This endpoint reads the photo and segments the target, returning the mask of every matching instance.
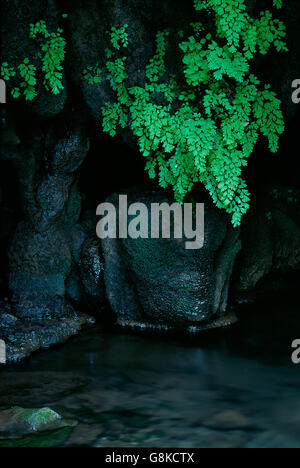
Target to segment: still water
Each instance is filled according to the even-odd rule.
[[[267,320],[257,327],[259,314],[252,315],[256,338],[251,333],[251,321],[245,324],[242,319],[236,327],[228,332],[193,338],[162,335],[158,337],[131,334],[113,330],[104,330],[98,326],[49,351],[41,351],[22,363],[8,367],[0,373],[1,382],[12,382],[5,395],[0,391],[0,408],[16,405],[31,407],[49,406],[66,418],[77,419],[78,425],[62,444],[66,446],[121,447],[251,447],[300,447],[300,366],[293,365],[290,358],[291,352],[288,343],[297,338],[290,329],[285,333],[274,309],[272,316],[272,334]],[[279,350],[276,342],[283,339]]]

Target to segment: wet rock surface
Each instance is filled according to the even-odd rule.
[[[70,51],[72,58],[70,62],[70,76],[75,86],[79,87],[87,107],[92,117],[98,122],[101,106],[113,99],[113,93],[110,87],[103,82],[94,86],[89,85],[84,78],[82,71],[89,67],[94,67],[96,63],[103,69],[106,61],[105,49],[110,46],[108,32],[111,26],[120,27],[127,23],[128,27],[129,42],[126,54],[129,80],[130,86],[141,84],[144,79],[144,70],[155,50],[155,36],[158,30],[162,30],[166,27],[177,28],[187,23],[193,16],[193,10],[190,5],[184,4],[178,0],[170,0],[146,2],[142,0],[103,0],[100,9],[98,0],[90,0],[84,3],[77,1],[69,16]],[[121,132],[127,140],[129,136],[127,132]],[[172,15],[168,14],[171,8]]]
[[[32,432],[50,429],[50,428],[57,427],[58,421],[60,422],[62,417],[49,408],[35,409],[26,409],[19,407],[15,407],[8,410],[1,411],[0,416],[0,425],[2,433],[6,433],[13,432],[17,433]]]
[[[100,312],[103,305],[105,296],[104,279],[104,261],[100,242],[96,235],[96,228],[97,219],[94,213],[88,211],[83,214],[83,219],[76,226],[72,233],[72,253],[74,262],[74,266],[66,282],[66,295],[76,304],[80,305],[84,304],[86,310],[94,314]]]
[[[78,423],[73,420],[65,420],[57,413],[51,409],[46,407],[38,409],[31,409],[18,407],[14,407],[0,412],[0,447],[6,446],[51,446],[57,444],[59,440],[61,442],[66,439],[74,426]]]
[[[188,238],[176,239],[150,239],[151,223],[150,216],[152,203],[162,203],[166,201],[171,205],[174,201],[156,193],[132,193],[128,199],[128,203],[141,202],[147,206],[149,216],[148,223],[149,239],[103,239],[102,243],[105,262],[105,270],[104,274],[107,298],[121,325],[139,322],[161,326],[196,327],[205,327],[215,320],[220,319],[219,326],[226,315],[228,290],[231,273],[236,255],[240,248],[239,231],[232,228],[228,219],[211,205],[206,204],[205,221],[205,237],[203,249],[189,250],[184,247]],[[118,195],[113,195],[106,200],[118,208]]]
[[[89,380],[81,375],[66,370],[62,372],[54,371],[28,372],[22,372],[12,371],[1,375],[0,382],[0,400],[2,409],[11,407],[15,405],[29,407],[34,400],[38,405],[52,404],[61,399],[65,398],[71,394],[82,391],[84,387],[88,385]]]
[[[66,306],[65,297],[65,282],[72,269],[72,254],[70,236],[79,218],[81,209],[81,199],[76,184],[75,172],[86,156],[88,149],[88,139],[81,127],[72,122],[61,127],[62,122],[46,133],[45,147],[42,156],[38,153],[42,150],[43,138],[37,142],[35,152],[28,149],[28,157],[25,149],[15,161],[18,171],[23,173],[21,181],[25,219],[19,223],[12,240],[9,252],[9,285],[12,292],[12,301],[17,315],[21,317],[50,317],[62,315]]]
[[[216,414],[204,421],[203,425],[209,428],[219,430],[217,429],[228,430],[240,430],[253,428],[253,421],[248,417],[242,413],[238,411],[234,410],[226,410]]]
[[[277,292],[279,288],[288,290],[292,282],[288,280],[284,281],[284,275],[300,272],[300,194],[299,190],[282,186],[280,187],[269,187],[252,208],[242,228],[242,249],[238,257],[235,268],[234,277],[235,290],[237,298],[242,299],[252,298],[257,294],[262,294],[267,291]],[[281,280],[277,281],[280,276]]]
[[[65,309],[64,313],[59,316],[53,317],[49,316],[41,317],[36,319],[32,318],[27,319],[21,318],[15,315],[8,304],[0,302],[0,339],[4,340],[6,345],[6,357],[7,361],[17,361],[29,356],[33,352],[41,348],[48,348],[52,345],[65,342],[71,336],[76,334],[85,326],[91,326],[94,322],[93,318],[83,313],[77,312],[69,305]]]
[[[85,325],[93,323],[93,319],[80,311],[89,296],[98,297],[93,306],[100,308],[103,299],[101,259],[96,260],[95,246],[90,254],[92,234],[79,223],[81,212],[81,196],[77,184],[77,171],[88,153],[89,141],[83,125],[68,115],[63,117],[51,128],[40,127],[40,137],[36,136],[37,128],[32,129],[27,140],[17,147],[9,145],[4,147],[4,156],[15,168],[17,174],[22,207],[22,217],[11,237],[9,249],[9,273],[8,277],[10,302],[1,304],[0,336],[7,342],[7,357],[8,361],[25,357],[35,350],[62,342],[79,331]],[[72,294],[68,295],[65,291],[74,289],[72,278],[77,279],[77,303]]]

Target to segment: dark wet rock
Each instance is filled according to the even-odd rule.
[[[65,286],[65,290],[66,298],[73,302],[75,304],[82,304],[84,300],[84,291],[82,281],[81,281],[79,273],[73,268],[70,274],[66,280]]]
[[[45,131],[41,128],[39,137],[35,136],[26,143],[26,139],[17,149],[11,149],[6,152],[6,159],[15,166],[18,178],[22,204],[23,218],[19,223],[12,237],[9,250],[9,286],[11,293],[10,314],[4,313],[1,306],[0,337],[6,341],[8,361],[24,358],[37,349],[61,342],[78,332],[84,325],[94,323],[88,316],[75,310],[66,298],[66,283],[74,267],[73,250],[73,238],[75,230],[81,228],[77,224],[81,211],[81,196],[77,187],[76,172],[86,156],[89,146],[88,139],[82,127],[68,117],[66,124],[63,116],[54,127]],[[37,133],[37,127],[31,131]]]
[[[197,447],[202,448],[243,448],[248,443],[250,438],[248,433],[240,430],[226,431],[217,431],[209,430],[205,428],[202,428],[196,432],[197,436],[199,437]]]
[[[245,448],[275,448],[273,447],[280,448],[300,448],[300,444],[298,434],[294,432],[293,434],[288,434],[281,430],[279,431],[274,430],[270,429],[270,430],[260,432],[257,436],[253,437],[245,446]]]
[[[240,430],[253,428],[253,421],[248,417],[239,411],[231,409],[229,410],[225,410],[210,417],[206,419],[203,423],[203,425],[209,428],[219,430]]]
[[[65,342],[69,337],[78,333],[83,327],[94,323],[94,319],[88,315],[75,311],[70,304],[66,304],[63,311],[61,310],[59,315],[47,315],[34,317],[20,317],[16,315],[8,308],[6,303],[0,303],[0,339],[4,340],[6,344],[6,355],[7,361],[17,361],[28,356],[33,352],[41,348],[47,348],[55,344]]]
[[[25,218],[18,226],[12,240],[9,251],[10,267],[9,285],[12,292],[12,299],[15,313],[21,317],[47,317],[63,315],[66,306],[65,298],[65,282],[72,269],[72,257],[71,234],[80,215],[81,208],[80,195],[76,185],[76,171],[86,156],[88,149],[88,139],[81,127],[73,122],[62,125],[62,121],[58,121],[57,125],[47,133],[45,149],[43,150],[43,137],[32,149],[26,148],[14,160],[18,173],[22,173],[20,180],[20,187],[23,199]]]
[[[92,446],[100,436],[103,432],[103,428],[101,425],[93,424],[80,424],[75,427],[65,445],[67,447],[75,447]]]
[[[17,148],[9,148],[6,152],[6,160],[13,164],[17,173],[22,204],[23,218],[17,226],[11,240],[9,250],[9,286],[11,294],[11,312],[18,323],[7,333],[7,321],[0,324],[3,339],[7,340],[8,360],[17,359],[28,355],[31,351],[63,341],[80,330],[82,326],[94,322],[85,315],[73,309],[83,310],[86,304],[99,308],[104,297],[101,253],[95,244],[95,226],[94,233],[86,222],[79,224],[81,212],[81,195],[78,188],[78,171],[89,150],[89,140],[83,125],[68,113],[47,129],[34,127],[31,132],[35,136],[24,140]],[[39,130],[41,135],[36,136]]]
[[[72,240],[72,256],[74,265],[66,283],[66,294],[71,300],[87,307],[94,313],[98,313],[102,306],[105,298],[104,285],[104,262],[99,239],[97,238],[95,229],[97,221],[95,214],[88,211],[84,215],[80,224],[76,224],[71,234]]]
[[[104,262],[99,241],[94,234],[84,240],[80,252],[80,256],[66,281],[66,296],[74,302],[91,310],[92,313],[99,313],[103,305],[105,297],[104,284]]]
[[[46,430],[50,428],[57,427],[58,422],[61,422],[62,419],[60,415],[49,408],[33,409],[26,409],[19,407],[14,407],[0,412],[0,431],[3,433],[7,433],[12,432],[17,433],[32,432]]]
[[[165,427],[165,424],[159,424],[159,428],[148,427],[139,429],[137,433],[131,431],[125,426],[123,431],[119,433],[117,431],[110,436],[104,436],[98,439],[93,445],[95,447],[127,447],[131,446],[144,447],[154,447],[167,448],[174,445],[178,448],[243,448],[250,440],[249,434],[244,431],[237,430],[231,431],[217,431],[202,427],[192,429],[185,426],[185,433],[183,439],[176,431],[176,427],[172,426]]]
[[[94,67],[98,63],[103,69],[105,62],[105,56],[104,51],[108,44],[108,37],[105,32],[110,29],[110,24],[131,23],[131,36],[134,36],[134,58],[130,60],[131,64],[137,60],[137,67],[141,63],[146,63],[145,59],[147,44],[152,43],[150,38],[145,32],[145,28],[136,16],[137,12],[123,2],[106,0],[100,9],[97,0],[90,0],[88,5],[80,3],[77,8],[70,13],[69,20],[71,35],[71,45],[72,61],[70,62],[71,68],[71,77],[77,85],[79,84],[85,101],[94,119],[98,121],[100,117],[101,107],[108,101],[112,100],[112,92],[109,86],[102,83],[91,87],[84,78],[83,71],[90,66]],[[138,72],[135,66],[134,75]]]
[[[252,208],[242,228],[242,249],[238,257],[234,275],[235,279],[236,295],[238,299],[253,297],[253,293],[272,288],[272,281],[274,291],[278,291],[278,280],[276,283],[276,275],[280,274],[282,279],[286,273],[300,272],[300,196],[299,190],[283,187],[269,188]],[[281,286],[285,284],[281,279]]]
[[[29,222],[20,223],[15,233],[10,249],[10,288],[13,293],[12,298],[16,314],[20,317],[41,317],[60,316],[64,311],[66,305],[64,296],[65,290],[65,281],[71,269],[72,261],[71,253],[66,232],[56,226],[51,226],[46,231],[36,232],[33,225]],[[58,249],[60,254],[57,255]]]
[[[0,297],[7,295],[7,287],[5,283],[7,282],[8,265],[7,252],[9,243],[15,229],[20,219],[20,203],[18,191],[16,189],[18,182],[17,175],[13,164],[9,161],[5,160],[5,141],[9,141],[9,145],[13,148],[19,144],[13,128],[5,126],[3,120],[0,124],[1,133],[0,135],[1,145],[0,168],[0,254]]]
[[[66,371],[60,372],[7,372],[3,370],[0,374],[0,404],[1,408],[5,408],[15,406],[30,406],[33,401],[40,406],[47,404],[53,403],[75,393],[83,390],[89,382],[86,378],[71,372]]]
[[[73,420],[64,420],[59,414],[47,407],[38,409],[26,409],[19,407],[14,407],[0,412],[0,446],[50,446],[59,445],[58,439],[63,442],[68,436],[77,422]],[[35,437],[38,433],[39,437]]]
[[[50,32],[55,32],[61,25],[55,2],[54,0],[38,0],[30,4],[17,0],[10,2],[3,2],[3,18],[1,31],[2,37],[2,61],[7,62],[16,69],[23,62],[25,58],[29,58],[31,64],[37,67],[41,67],[41,62],[39,57],[40,49],[39,43],[29,37],[29,28],[31,24],[44,19]],[[45,89],[43,85],[43,76],[38,76],[37,96],[30,104],[27,100],[27,105],[31,106],[39,115],[46,116],[53,116],[61,112],[65,104],[67,96],[67,83],[64,75],[64,88],[60,94],[55,95]],[[20,85],[17,79],[12,78],[10,82],[12,87]]]
[[[215,326],[221,326],[234,322],[234,317],[226,317],[228,289],[231,273],[236,255],[240,248],[239,231],[232,228],[226,216],[207,202],[205,217],[205,237],[204,248],[197,250],[185,250],[186,239],[103,239],[102,243],[105,262],[105,282],[107,298],[121,325],[165,327],[171,326],[205,328],[210,328],[216,319]],[[150,193],[131,194],[127,203],[138,201],[149,207],[151,202],[173,202],[160,194]],[[118,208],[118,195],[113,195],[107,200]],[[149,231],[151,225],[149,219]]]
[[[162,2],[156,0],[149,2],[142,0],[104,0],[100,8],[97,0],[89,0],[83,3],[75,0],[76,8],[72,8],[69,15],[70,52],[71,58],[69,62],[70,72],[70,77],[75,86],[79,86],[84,100],[94,119],[98,122],[100,117],[101,106],[113,99],[113,93],[109,85],[102,83],[95,85],[89,85],[83,75],[83,71],[89,67],[93,67],[97,64],[104,70],[106,61],[105,50],[109,45],[109,37],[107,33],[112,26],[119,27],[128,24],[129,43],[126,51],[129,86],[142,84],[144,79],[144,70],[155,50],[155,36],[158,31],[166,27],[178,29],[182,24],[187,24],[193,9],[179,1],[169,0]],[[172,8],[172,15],[168,14]]]
[[[87,238],[82,247],[80,261],[80,276],[87,296],[97,308],[103,304],[104,294],[104,263],[101,251],[101,245],[95,235],[91,238]]]

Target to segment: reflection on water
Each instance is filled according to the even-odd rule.
[[[289,351],[285,354],[264,353],[260,347],[256,354],[242,353],[236,336],[241,337],[242,326],[236,329],[224,336],[208,337],[205,342],[197,340],[183,342],[178,338],[137,336],[118,332],[91,330],[50,351],[44,351],[36,354],[29,360],[0,373],[1,383],[12,373],[18,373],[33,380],[32,374],[37,375],[34,391],[25,393],[18,387],[10,396],[11,401],[1,407],[27,403],[27,407],[49,406],[67,418],[76,419],[80,422],[64,445],[82,445],[114,447],[128,446],[171,447],[300,447],[300,366],[291,365]],[[70,373],[87,379],[86,385],[69,385]],[[40,378],[43,372],[47,372],[47,378]],[[263,335],[259,338],[264,341]]]

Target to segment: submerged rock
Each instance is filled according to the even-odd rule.
[[[235,321],[234,316],[227,316],[227,302],[229,282],[236,255],[240,248],[239,231],[232,228],[229,219],[207,202],[205,214],[205,238],[203,248],[196,250],[187,250],[185,246],[186,238],[178,239],[130,239],[103,239],[102,243],[105,262],[105,283],[107,297],[113,310],[117,314],[118,323],[122,325],[163,329],[170,327],[197,330],[227,325]],[[156,193],[130,194],[127,203],[142,202],[149,208],[152,202],[175,202]],[[107,201],[118,207],[118,197],[114,194]],[[151,222],[149,218],[149,233],[151,228]]]
[[[39,409],[26,409],[19,407],[14,407],[0,412],[0,446],[50,446],[59,444],[58,439],[61,443],[68,437],[74,426],[78,423],[73,420],[64,420],[59,414],[47,407]]]
[[[88,385],[89,380],[75,373],[63,371],[42,372],[8,372],[4,368],[0,374],[0,409],[9,407],[20,406],[30,407],[33,402],[39,406],[55,402],[77,392],[79,392]]]
[[[210,428],[218,430],[243,430],[253,428],[253,421],[245,415],[239,411],[232,409],[228,409],[215,414],[209,418],[206,419],[203,423],[204,426]]]

